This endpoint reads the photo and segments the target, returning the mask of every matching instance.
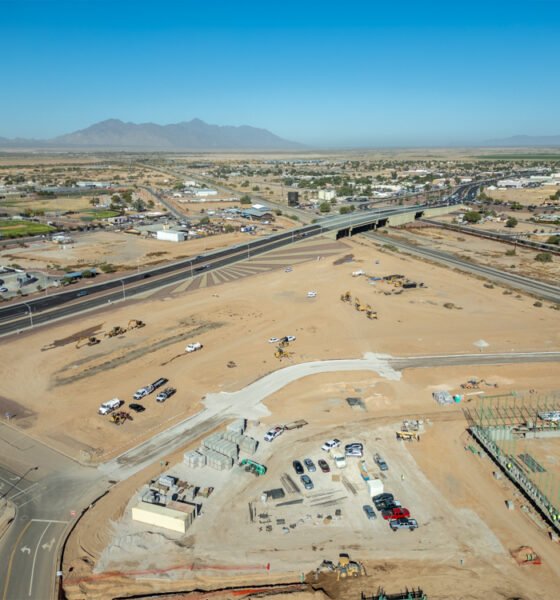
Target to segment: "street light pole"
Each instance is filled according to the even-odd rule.
[[[28,308],[28,312],[30,319],[30,323],[31,329],[33,326],[33,320],[31,307],[26,303],[23,304]]]

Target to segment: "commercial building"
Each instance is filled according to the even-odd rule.
[[[323,201],[328,201],[332,200],[336,198],[336,191],[333,189],[327,189],[323,190],[319,190],[318,194],[318,198]]]
[[[266,221],[264,220],[271,221],[275,219],[273,213],[267,210],[263,210],[254,208],[249,208],[241,211],[241,216],[248,219],[260,221]]]
[[[166,241],[179,242],[185,241],[185,234],[183,231],[167,230],[158,230],[156,233],[156,240]]]

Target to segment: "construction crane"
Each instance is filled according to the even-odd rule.
[[[129,330],[137,328],[141,328],[145,326],[145,324],[143,321],[135,319],[131,319],[128,323],[126,329]]]
[[[100,341],[97,337],[93,336],[89,336],[91,337],[85,337],[81,338],[77,341],[75,346],[77,350],[78,349],[84,345],[93,346],[100,343]]]

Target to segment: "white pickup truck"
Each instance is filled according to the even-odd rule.
[[[108,401],[101,404],[98,410],[98,414],[102,415],[106,415],[112,412],[120,407],[124,402],[117,398]]]
[[[203,348],[203,346],[200,342],[196,342],[194,343],[188,344],[185,349],[186,353],[190,353],[194,352]]]

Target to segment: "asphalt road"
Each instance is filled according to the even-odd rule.
[[[413,245],[394,238],[390,236],[373,233],[363,233],[367,237],[383,244],[389,244],[410,254],[426,258],[453,268],[481,276],[497,283],[501,283],[515,289],[529,293],[534,296],[556,303],[560,303],[560,287],[549,284],[487,266],[475,264],[458,258],[451,254],[429,248]]]
[[[315,224],[257,239],[189,259],[176,262],[98,284],[94,283],[86,288],[74,289],[13,304],[0,308],[0,336],[9,334],[88,310],[96,308],[174,283],[182,281],[200,272],[214,270],[301,240],[330,231],[363,225],[403,212],[420,212],[422,207],[401,207],[329,217],[319,220]]]
[[[206,407],[200,412],[97,468],[84,467],[15,430],[0,424],[0,498],[5,495],[17,506],[16,518],[0,543],[0,600],[45,600],[51,597],[57,570],[57,551],[74,520],[96,498],[111,487],[113,480],[123,480],[216,427],[233,415],[242,414],[254,415],[265,410],[261,404],[271,393],[300,378],[322,372],[372,370],[392,379],[399,379],[401,369],[409,368],[560,361],[560,352],[531,353],[475,354],[444,356],[399,357],[368,355],[361,359],[323,361],[289,366],[272,373],[231,394],[209,394],[205,401]]]

